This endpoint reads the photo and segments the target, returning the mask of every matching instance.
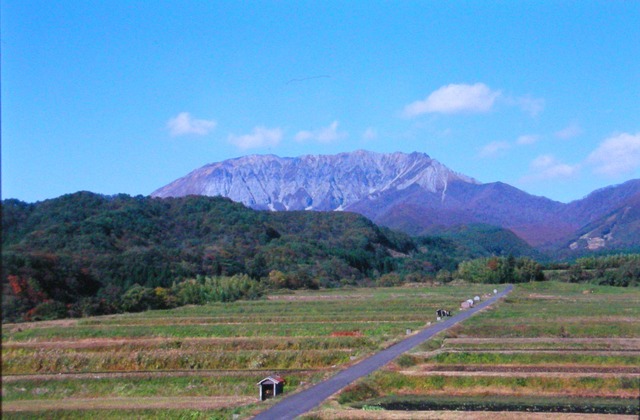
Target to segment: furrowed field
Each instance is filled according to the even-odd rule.
[[[394,363],[351,386],[336,399],[343,405],[327,404],[319,418],[365,418],[361,412],[376,413],[374,417],[381,418],[392,410],[409,410],[405,417],[396,414],[393,418],[431,418],[425,410],[451,410],[474,411],[474,418],[497,418],[495,412],[483,417],[478,411],[504,411],[507,419],[519,412],[529,412],[521,418],[529,418],[539,411],[547,419],[551,413],[594,413],[596,419],[608,414],[637,418],[640,400],[640,296],[638,289],[604,287],[550,282],[519,284],[505,300],[397,359]],[[344,410],[344,405],[364,409],[357,415]],[[432,418],[443,418],[440,412]]]
[[[276,372],[286,378],[285,394],[295,392],[404,337],[407,329],[419,330],[434,322],[436,308],[457,309],[462,300],[494,290],[492,285],[443,286],[311,291],[273,295],[263,300],[185,307],[169,310],[81,319],[3,325],[2,383],[3,415],[7,418],[231,418],[234,413],[245,419],[274,402],[258,402],[258,381]],[[394,409],[421,410],[418,417],[443,416],[443,410],[470,409],[522,410],[534,408],[581,411],[595,406],[600,412],[630,414],[637,406],[640,357],[640,291],[632,289],[553,283],[518,284],[510,297],[397,360],[388,367],[356,383],[308,417],[331,418],[399,418]]]
[[[488,292],[493,286],[474,286],[470,289],[449,286],[339,290],[273,295],[262,301],[244,301],[185,307],[169,310],[81,319],[5,325],[3,329],[3,412],[10,417],[52,417],[52,409],[57,417],[93,417],[99,409],[101,417],[120,418],[124,415],[139,417],[229,418],[232,413],[247,417],[270,402],[258,403],[258,381],[273,373],[279,373],[287,379],[285,392],[290,393],[301,387],[318,381],[350,363],[387,346],[403,337],[408,329],[418,330],[435,320],[435,309],[442,307],[455,307],[472,293]]]

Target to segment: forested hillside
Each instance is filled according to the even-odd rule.
[[[421,281],[436,277],[437,272],[452,273],[461,260],[494,255],[528,255],[529,248],[511,240],[514,235],[506,234],[496,235],[496,230],[471,228],[476,241],[458,241],[452,237],[433,237],[415,238],[377,226],[360,215],[344,212],[274,212],[256,211],[224,198],[196,196],[165,199],[126,195],[104,196],[85,191],[33,204],[7,199],[2,204],[2,242],[3,321],[106,313],[259,296],[265,288],[312,288],[364,284],[390,285],[405,281]]]

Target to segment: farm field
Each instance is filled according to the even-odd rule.
[[[259,403],[257,381],[277,372],[286,378],[285,392],[290,393],[321,380],[344,367],[403,338],[407,329],[418,330],[435,321],[435,310],[439,308],[457,308],[461,300],[493,290],[491,285],[440,286],[432,287],[413,287],[309,291],[271,295],[267,299],[184,307],[169,310],[78,319],[3,325],[2,365],[3,379],[2,384],[3,414],[5,418],[104,418],[230,418],[233,413],[245,419],[273,402]]]
[[[258,402],[257,381],[277,372],[287,379],[285,393],[291,393],[324,379],[346,366],[405,337],[407,329],[418,330],[435,321],[436,308],[457,308],[462,299],[491,292],[493,285],[458,285],[310,291],[271,295],[267,299],[184,307],[170,310],[79,319],[3,325],[2,383],[3,413],[4,418],[185,418],[248,418],[274,402]],[[640,290],[546,282],[517,285],[508,298],[399,358],[394,363],[351,386],[307,418],[460,418],[453,409],[502,410],[510,415],[537,407],[542,410],[599,411],[636,417],[640,375]]]
[[[391,364],[349,387],[317,413],[318,418],[362,418],[363,411],[376,418],[459,418],[454,413],[434,415],[434,410],[478,410],[473,414],[483,419],[480,411],[492,410],[510,413],[511,418],[518,413],[524,418],[535,418],[530,411],[555,411],[560,418],[567,416],[564,411],[601,419],[605,415],[638,418],[640,385],[640,290],[549,282],[517,284],[513,292],[503,301],[397,359]]]

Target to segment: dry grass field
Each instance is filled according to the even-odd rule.
[[[455,286],[310,291],[273,295],[261,301],[244,301],[185,307],[170,310],[80,319],[4,325],[2,350],[3,394],[3,415],[10,418],[92,418],[98,409],[101,418],[140,418],[228,418],[234,413],[246,418],[269,403],[258,403],[257,381],[276,372],[287,378],[286,392],[290,393],[324,378],[346,365],[387,346],[403,337],[407,328],[418,330],[435,321],[435,309],[442,307],[454,307],[470,293]],[[487,292],[491,286],[477,286],[473,293]]]
[[[286,393],[291,393],[324,379],[338,370],[403,338],[407,329],[418,330],[435,321],[435,308],[457,309],[462,300],[492,291],[493,285],[415,286],[411,287],[310,291],[273,295],[264,300],[184,307],[170,310],[71,320],[3,325],[2,366],[2,412],[4,418],[225,418],[247,418],[274,402],[258,402],[257,381],[276,372],[287,378]],[[455,409],[527,410],[532,407],[563,408],[598,407],[604,412],[628,414],[637,402],[640,371],[640,290],[555,283],[519,284],[506,300],[479,314],[350,387],[307,418],[460,418]],[[513,418],[516,412],[504,411],[505,418]],[[584,414],[556,414],[571,418]],[[484,418],[479,410],[473,418]]]
[[[546,282],[517,285],[513,293],[502,302],[452,329],[349,388],[317,414],[317,418],[354,418],[355,408],[369,412],[370,418],[429,418],[435,412],[426,410],[474,410],[474,418],[482,418],[481,410],[500,411],[509,417],[532,418],[533,411],[554,411],[561,418],[580,416],[637,418],[640,400],[640,290]],[[436,418],[458,418],[456,414],[439,412]]]

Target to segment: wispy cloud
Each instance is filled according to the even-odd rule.
[[[529,114],[533,117],[537,116],[544,109],[545,103],[544,99],[540,98],[535,98],[528,96],[522,96],[515,99],[516,105],[520,107],[523,111]]]
[[[324,127],[316,130],[310,131],[299,131],[295,136],[295,140],[301,142],[311,140],[317,141],[321,143],[330,143],[347,137],[348,134],[344,131],[338,131],[338,125],[339,125],[338,121],[333,121],[328,127]]]
[[[378,133],[377,130],[371,127],[369,127],[363,132],[362,137],[365,140],[374,140],[378,137]]]
[[[214,120],[195,119],[187,112],[181,112],[175,117],[168,120],[166,126],[171,136],[198,135],[202,136],[207,134],[215,128],[217,124]]]
[[[244,150],[265,147],[277,146],[283,138],[283,130],[279,128],[273,128],[271,129],[259,126],[253,129],[252,133],[243,135],[229,135],[229,142]]]
[[[516,143],[519,145],[527,145],[535,143],[539,140],[539,136],[537,135],[522,135],[517,138]]]
[[[530,174],[526,176],[521,180],[526,181],[535,181],[568,178],[574,176],[578,171],[581,165],[572,165],[560,162],[552,155],[541,155],[533,160],[530,165]]]
[[[640,167],[640,132],[635,134],[623,133],[612,136],[603,141],[587,158],[587,163],[594,166],[594,172],[609,176],[617,176],[631,173]]]
[[[539,136],[530,134],[519,136],[514,142],[504,141],[494,141],[487,144],[480,149],[478,156],[482,158],[501,156],[505,154],[510,149],[514,147],[532,144],[538,141]]]
[[[479,156],[483,158],[490,157],[494,157],[499,155],[507,150],[511,148],[511,143],[504,141],[494,141],[484,146],[479,152]]]
[[[437,113],[448,114],[463,113],[467,112],[472,113],[481,113],[490,111],[501,92],[492,90],[486,85],[482,83],[477,83],[472,85],[466,84],[450,84],[442,87],[433,92],[426,99],[413,102],[405,107],[403,113],[407,117],[414,117],[428,113]]]
[[[575,122],[573,122],[567,126],[559,131],[555,132],[555,136],[560,139],[567,140],[579,136],[583,131],[581,127]]]

